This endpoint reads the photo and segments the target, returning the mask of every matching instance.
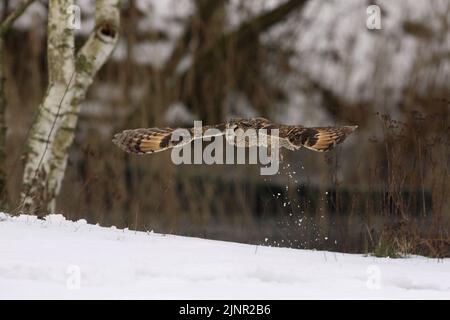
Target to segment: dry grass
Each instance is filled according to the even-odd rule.
[[[173,86],[164,71],[137,65],[129,58],[120,63],[110,61],[102,71],[89,94],[80,119],[78,135],[72,150],[62,192],[58,200],[58,211],[71,219],[85,218],[90,222],[129,228],[262,244],[369,253],[379,256],[400,256],[419,254],[435,257],[450,257],[450,121],[449,108],[450,86],[438,83],[426,90],[419,90],[419,78],[413,79],[403,93],[401,107],[389,105],[388,98],[380,106],[378,97],[360,104],[346,102],[345,97],[333,100],[336,118],[349,123],[359,123],[360,127],[348,145],[324,155],[304,151],[285,154],[285,169],[276,177],[260,177],[256,166],[173,166],[170,161],[170,154],[156,154],[151,157],[133,157],[125,155],[111,144],[112,134],[124,128],[165,125],[163,113],[170,102],[181,99],[202,119],[208,122],[223,120],[225,113],[223,102],[226,94],[240,87],[248,96],[250,101],[262,115],[274,114],[273,104],[285,97],[264,78],[264,66],[271,63],[281,70],[287,66],[290,53],[273,51],[257,42],[244,50],[237,50],[232,43],[219,63],[212,64],[202,73],[188,71],[185,81]],[[8,145],[9,191],[11,207],[17,206],[22,172],[20,157],[26,136],[45,86],[45,44],[38,34],[31,32],[10,34],[7,49]],[[211,20],[207,16],[196,22],[197,35],[206,48],[221,31],[219,26],[206,32],[210,23],[222,23],[220,15]],[[128,35],[137,32],[132,12],[124,16],[123,25]],[[101,97],[97,94],[100,86],[114,86],[114,93]],[[131,92],[136,88],[143,89],[144,94],[136,99]],[[93,109],[93,102],[99,103],[103,108],[96,114]],[[401,110],[392,114],[386,110]]]

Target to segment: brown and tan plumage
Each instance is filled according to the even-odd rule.
[[[194,128],[187,129],[192,138],[183,141],[182,143],[178,141],[172,141],[172,135],[176,129],[168,128],[153,128],[126,130],[121,133],[115,135],[113,142],[123,150],[129,153],[142,154],[148,154],[158,152],[190,143],[195,139],[229,134],[227,132],[235,132],[239,129],[245,131],[249,129],[254,129],[257,133],[259,129],[266,129],[269,142],[273,139],[278,139],[279,146],[292,150],[297,150],[302,147],[319,152],[329,151],[338,144],[343,142],[347,136],[355,130],[358,126],[322,127],[305,127],[298,125],[281,125],[273,123],[266,119],[262,118],[253,118],[249,119],[234,119],[226,123],[213,126],[202,126],[201,133],[194,137]],[[249,139],[245,141],[245,146],[253,146],[257,144],[259,139]],[[269,134],[271,129],[279,129],[278,136]],[[209,134],[207,129],[217,129],[215,134]],[[227,141],[236,144],[236,141],[227,137]]]

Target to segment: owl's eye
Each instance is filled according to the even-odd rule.
[[[228,128],[232,130],[235,130],[237,128],[237,124],[233,123],[229,124]]]

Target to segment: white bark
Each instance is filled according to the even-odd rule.
[[[61,125],[57,131],[54,146],[52,149],[52,169],[49,175],[49,187],[53,194],[57,195],[60,189],[67,163],[68,157],[68,151],[74,139],[80,108],[80,104],[84,100],[86,92],[93,81],[96,74],[107,60],[115,47],[119,37],[120,14],[119,9],[119,0],[97,0],[96,5],[96,25],[94,30],[87,41],[77,55],[76,62],[76,79],[69,111],[63,120]],[[55,198],[53,198],[49,206],[53,209],[55,205]]]
[[[63,116],[69,109],[72,94],[69,85],[74,75],[75,69],[74,42],[74,31],[66,27],[69,16],[66,9],[73,4],[73,0],[50,0],[48,14],[48,33],[47,54],[49,83],[46,94],[39,108],[37,117],[31,129],[25,152],[25,161],[22,196],[22,210],[34,212],[44,208],[40,208],[52,196],[48,194],[47,177],[50,170],[50,149],[55,137],[56,129],[60,124]]]
[[[29,141],[29,149],[26,153],[26,162],[23,182],[24,186],[22,197],[23,211],[30,213],[50,212],[54,211],[56,199],[63,179],[68,157],[68,150],[73,141],[79,113],[80,104],[84,99],[86,92],[93,81],[95,75],[108,58],[115,47],[119,34],[119,0],[96,0],[96,27],[74,60],[73,49],[74,34],[70,29],[65,29],[66,18],[66,10],[60,10],[62,6],[68,7],[73,1],[60,1],[52,0],[50,4],[49,13],[59,9],[59,17],[57,18],[49,14],[49,89],[43,103],[39,108],[39,115],[33,126]],[[55,29],[72,39],[61,46],[55,46]],[[66,52],[70,46],[72,55]],[[60,19],[65,20],[62,26]],[[62,103],[57,110],[63,96]]]

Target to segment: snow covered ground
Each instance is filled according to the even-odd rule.
[[[90,225],[83,221],[73,222],[65,220],[61,215],[51,215],[44,222],[28,215],[12,218],[0,213],[0,299],[21,299],[28,298],[51,299],[109,298],[208,299],[324,299],[333,298],[380,299],[403,298],[407,299],[426,298],[450,299],[450,259],[439,260],[420,257],[413,257],[405,259],[386,259],[339,253],[267,247],[116,229]]]

